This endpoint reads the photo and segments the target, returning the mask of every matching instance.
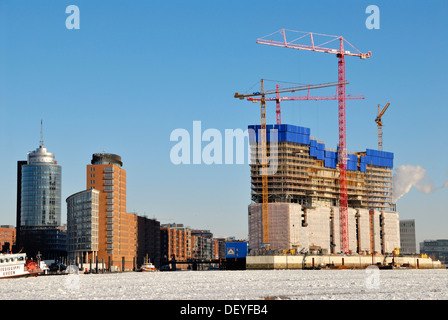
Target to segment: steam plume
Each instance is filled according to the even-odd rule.
[[[420,192],[427,194],[435,192],[436,190],[448,187],[448,179],[441,187],[435,187],[433,182],[426,174],[427,170],[420,166],[406,165],[402,165],[395,168],[396,172],[393,177],[393,202],[395,202],[399,199],[404,195],[409,192],[412,187],[414,187]]]

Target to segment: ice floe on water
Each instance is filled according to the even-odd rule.
[[[39,300],[51,299],[64,300],[183,300],[261,300],[269,299],[296,300],[383,300],[448,299],[448,270],[443,269],[431,270],[410,270],[263,270],[227,271],[190,271],[139,273],[134,272],[99,274],[79,274],[47,276],[41,276],[33,278],[0,279],[0,299]]]

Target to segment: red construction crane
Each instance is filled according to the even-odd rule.
[[[266,98],[265,101],[276,101],[276,118],[277,124],[281,124],[281,107],[280,102],[283,101],[319,101],[338,100],[337,91],[334,96],[310,96],[308,89],[307,95],[300,96],[286,97],[280,97],[279,90],[279,86],[277,83],[276,90],[276,98]],[[346,100],[357,99],[364,99],[364,95],[346,95]],[[256,98],[248,97],[246,100],[254,102],[260,102],[261,100],[260,98]]]
[[[341,36],[336,36],[314,33],[282,29],[264,37],[257,39],[256,43],[281,47],[318,52],[335,54],[338,59],[338,111],[339,133],[339,157],[338,155],[339,167],[340,200],[341,222],[341,250],[344,254],[349,252],[348,215],[347,178],[347,161],[346,138],[346,113],[345,102],[346,98],[345,91],[345,56],[352,56],[364,59],[371,57],[371,52],[362,53]],[[339,45],[336,49],[327,47],[328,44],[339,39]],[[310,44],[300,44],[296,42],[303,39],[308,39],[309,36]],[[314,40],[324,37],[326,41],[316,45]],[[291,40],[287,40],[287,32],[288,36],[292,33],[299,36]],[[354,51],[344,50],[344,42],[348,44]],[[273,37],[280,37],[280,40],[274,40]]]

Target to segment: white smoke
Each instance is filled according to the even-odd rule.
[[[399,199],[404,195],[409,192],[412,187],[414,187],[420,192],[427,194],[432,193],[440,189],[448,187],[448,179],[441,187],[435,187],[433,182],[426,174],[427,170],[420,166],[406,165],[402,165],[395,168],[396,172],[393,176],[393,202],[395,202]]]

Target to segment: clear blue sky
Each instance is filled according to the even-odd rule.
[[[217,236],[247,237],[247,207],[250,202],[249,165],[173,165],[170,161],[170,133],[179,127],[192,132],[193,120],[202,121],[202,129],[246,129],[248,124],[259,124],[259,106],[232,98],[235,91],[244,92],[261,78],[304,83],[317,83],[337,81],[337,59],[332,55],[296,51],[255,44],[256,39],[283,28],[344,36],[362,52],[372,51],[372,58],[365,60],[347,57],[348,93],[364,95],[367,99],[347,102],[347,146],[351,152],[377,147],[377,134],[374,120],[378,104],[392,103],[384,118],[384,150],[395,153],[395,166],[409,164],[423,166],[436,186],[443,185],[447,179],[448,151],[446,146],[448,110],[446,42],[448,1],[261,1],[118,1],[80,0],[38,1],[0,0],[0,165],[0,224],[15,224],[16,196],[16,162],[38,147],[40,136],[40,119],[44,121],[45,145],[63,167],[63,222],[66,218],[65,198],[86,188],[86,165],[90,163],[92,153],[104,151],[121,155],[127,172],[127,211],[186,224],[193,228],[208,228]],[[417,241],[448,237],[448,190],[442,189],[430,194],[423,194],[413,189],[397,202],[401,218],[417,220]],[[337,101],[319,102],[283,103],[282,122],[309,127],[313,135],[335,149],[337,142]],[[65,27],[66,7],[74,3],[80,8],[80,30],[69,30]],[[366,29],[366,6],[376,4],[380,10],[380,30]],[[275,123],[274,104],[269,107],[268,122]]]

